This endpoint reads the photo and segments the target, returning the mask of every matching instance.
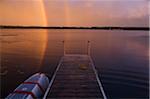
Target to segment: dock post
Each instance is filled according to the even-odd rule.
[[[63,41],[63,51],[64,57],[66,55],[65,48],[65,41]]]
[[[88,41],[87,49],[87,53],[90,57],[90,52],[91,48],[89,47],[91,47],[90,42],[91,41]]]

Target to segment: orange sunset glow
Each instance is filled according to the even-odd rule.
[[[1,0],[0,3],[1,20],[0,23],[2,25],[35,25],[46,26],[44,25],[53,26],[102,26],[109,25],[116,26],[120,25],[125,26],[125,25],[134,26],[138,26],[142,25],[144,26],[148,26],[148,23],[145,21],[148,20],[148,1],[146,0],[120,0],[122,1],[116,0],[111,0],[107,1],[101,0],[29,0],[31,1],[25,0]],[[125,23],[121,20],[126,20],[126,23]]]

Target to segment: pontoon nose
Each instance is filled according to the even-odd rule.
[[[43,73],[37,73],[33,75],[26,80],[21,84],[11,93],[5,98],[8,99],[29,99],[42,98],[42,97],[45,93],[46,89],[47,89],[49,84],[49,80],[47,76]]]

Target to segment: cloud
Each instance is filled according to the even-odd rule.
[[[40,0],[29,0],[31,1],[27,0],[2,0],[2,1],[0,0],[0,12],[1,16],[0,17],[1,19],[0,24],[7,25],[42,25],[46,24],[44,22],[44,17]]]
[[[51,26],[60,26],[67,25],[67,23],[70,25],[82,26],[86,26],[97,25],[95,26],[102,25],[131,25],[136,26],[137,24],[143,26],[145,22],[146,27],[147,26],[148,16],[149,18],[148,9],[148,1],[146,0],[96,0],[42,0],[44,1],[45,11],[47,19],[48,25]],[[1,18],[2,19],[1,24],[7,23],[8,24],[38,25],[42,25],[43,15],[44,10],[41,10],[41,4],[39,4],[39,0],[0,0],[0,4]]]

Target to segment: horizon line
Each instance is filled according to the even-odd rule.
[[[64,25],[60,26],[51,26],[37,25],[0,25],[0,27],[12,26],[13,27],[19,26],[20,27],[144,27],[149,28],[149,26],[119,26],[115,25],[117,26],[107,25],[103,25],[99,26],[101,25],[93,26],[95,25],[91,26],[62,26]]]
[[[3,29],[96,29],[94,30],[98,29],[113,30],[148,30],[149,32],[150,28],[148,27],[139,27],[135,26],[137,27],[129,26],[37,26],[27,25],[29,26],[25,25],[27,26],[21,25],[0,25],[0,28]]]

